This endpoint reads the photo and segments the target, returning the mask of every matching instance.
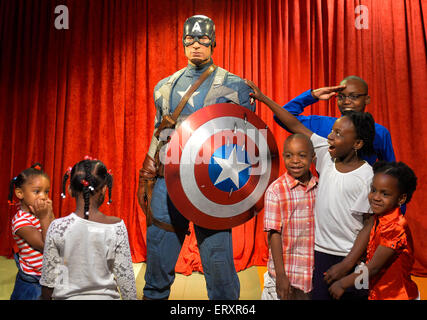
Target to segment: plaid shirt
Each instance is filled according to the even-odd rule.
[[[264,231],[276,230],[281,233],[282,237],[283,259],[285,272],[292,286],[306,292],[310,292],[312,288],[312,274],[314,262],[314,206],[318,177],[312,176],[307,186],[304,185],[287,173],[285,173],[272,183],[266,191],[265,200]],[[276,277],[271,251],[269,248],[268,271],[272,277]]]

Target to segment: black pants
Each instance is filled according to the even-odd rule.
[[[314,256],[313,286],[312,295],[312,300],[331,300],[333,299],[328,290],[329,286],[324,280],[324,273],[332,266],[342,261],[345,258],[342,256],[337,256],[315,251]],[[364,289],[357,289],[353,287],[347,289],[341,298],[343,300],[366,300],[368,297],[368,290]]]

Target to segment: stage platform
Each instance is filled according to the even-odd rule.
[[[188,276],[177,274],[174,284],[172,285],[170,299],[173,300],[207,300],[208,298],[203,274],[195,272]],[[238,273],[241,287],[240,300],[259,300],[261,296],[261,292],[263,287],[263,275],[266,270],[264,266],[254,266]],[[8,300],[14,287],[14,283],[17,270],[15,263],[13,259],[8,259],[0,255],[0,300]],[[146,263],[137,263],[133,265],[136,281],[138,298],[141,299],[142,295],[142,291],[145,283],[144,278]],[[427,300],[427,278],[414,277],[413,279],[417,284],[421,294],[421,300]]]

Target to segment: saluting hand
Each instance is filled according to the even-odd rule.
[[[346,85],[337,85],[339,86],[325,87],[319,88],[312,91],[311,93],[314,98],[320,100],[327,100],[336,95],[338,95],[336,94],[344,89],[345,89]]]

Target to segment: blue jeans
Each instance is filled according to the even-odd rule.
[[[240,283],[234,266],[231,229],[225,230],[210,230],[194,225],[195,231],[204,273],[209,299],[221,299],[238,300],[240,292]],[[174,233],[163,230],[152,224],[147,230],[147,266],[145,277],[144,297],[150,299],[168,299],[170,292],[170,288],[175,278],[175,266],[185,238],[185,232]],[[154,188],[151,204],[153,216],[160,221],[171,224],[181,230],[188,230],[189,221],[179,213],[167,195],[166,185],[163,178],[158,178]]]
[[[30,275],[23,272],[19,264],[19,256],[16,254],[14,254],[14,258],[17,265],[18,271],[16,278],[15,283],[14,289],[11,295],[10,300],[36,300],[40,299],[41,295],[41,285],[39,284],[40,276]]]

